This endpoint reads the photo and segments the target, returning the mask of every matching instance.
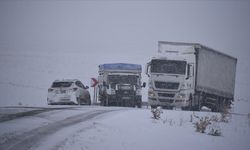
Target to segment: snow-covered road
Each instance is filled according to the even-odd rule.
[[[162,150],[169,149],[173,150],[188,149],[198,149],[202,150],[221,149],[225,150],[232,149],[248,150],[250,146],[250,117],[246,114],[242,114],[234,113],[230,115],[228,122],[213,122],[211,127],[217,127],[221,130],[222,136],[211,136],[207,130],[203,133],[195,132],[194,124],[199,120],[193,116],[205,117],[218,116],[222,114],[209,112],[196,112],[176,110],[164,110],[159,120],[153,119],[150,109],[143,108],[141,109],[114,107],[86,106],[50,106],[46,107],[0,107],[0,150],[45,150],[97,150],[102,149],[115,150],[119,149],[124,150],[139,150],[137,149],[148,150],[157,149]]]
[[[94,107],[96,108],[88,107],[68,107],[36,108],[9,107],[5,108],[0,108],[1,112],[0,121],[0,150],[26,150],[31,148],[36,149],[42,145],[43,141],[49,137],[53,137],[58,131],[60,139],[57,138],[57,140],[53,139],[53,144],[51,148],[56,147],[56,141],[60,142],[73,132],[74,134],[74,127],[82,123],[81,129],[89,126],[88,121],[96,117],[112,111],[119,110],[119,108],[108,108]],[[70,128],[70,132],[64,133],[64,128]]]

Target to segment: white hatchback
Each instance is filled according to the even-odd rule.
[[[55,80],[52,84],[50,88],[48,90],[48,94],[47,101],[48,105],[65,104],[74,104],[83,105],[83,104],[87,105],[91,105],[90,92],[86,89],[90,88],[88,86],[84,86],[79,80],[75,79],[65,79],[63,80]]]

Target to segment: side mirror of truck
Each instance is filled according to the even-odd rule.
[[[188,64],[187,67],[187,73],[186,80],[188,80],[190,76],[190,64]]]
[[[191,77],[193,76],[193,65],[192,64],[188,64],[187,69],[187,75],[186,80],[187,80]]]
[[[149,70],[149,68],[151,64],[150,62],[146,64],[145,74],[149,77],[150,77]]]
[[[146,83],[144,81],[142,87],[146,88],[144,87],[146,87]]]

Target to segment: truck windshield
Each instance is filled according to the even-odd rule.
[[[108,82],[118,84],[137,84],[138,78],[138,76],[132,75],[109,75],[108,78]]]
[[[183,75],[185,74],[186,66],[186,61],[167,60],[152,60],[151,65],[151,72],[154,73],[161,73],[178,74],[183,74]]]

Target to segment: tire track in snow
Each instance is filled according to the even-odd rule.
[[[37,128],[30,131],[22,134],[11,139],[0,145],[0,149],[3,150],[26,150],[31,148],[37,145],[43,139],[62,129],[63,128],[82,122],[87,121],[99,115],[113,111],[115,110],[97,110],[90,112],[86,113],[82,113],[78,115],[72,116],[60,121],[58,121],[54,123],[48,124],[48,125]]]
[[[33,116],[37,114],[39,114],[45,112],[57,110],[69,109],[73,109],[78,107],[69,107],[53,108],[42,108],[36,107],[38,108],[34,107],[22,107],[25,108],[33,108],[36,110],[32,110],[16,113],[10,114],[0,115],[0,123],[3,122],[16,119],[23,117],[29,116]],[[19,108],[17,107],[4,107],[7,108]]]

